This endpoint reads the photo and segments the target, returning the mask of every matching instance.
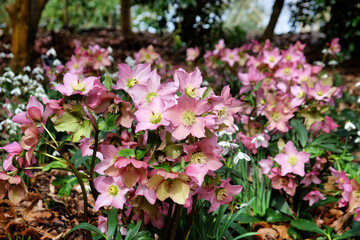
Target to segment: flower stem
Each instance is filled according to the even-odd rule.
[[[55,139],[50,132],[42,122],[41,125],[45,130],[48,134],[54,143],[55,143],[56,147],[59,147],[59,145]]]
[[[95,140],[94,147],[91,161],[90,170],[90,184],[91,192],[94,198],[94,200],[96,200],[98,196],[98,193],[94,185],[94,170],[96,157],[98,145],[99,140],[98,139],[99,135],[99,131],[98,128],[94,128],[94,142]]]
[[[177,230],[180,224],[180,215],[182,206],[178,204],[177,203],[175,208],[175,212],[174,221],[173,219],[172,224],[173,226],[170,240],[175,240],[176,238],[176,236]]]

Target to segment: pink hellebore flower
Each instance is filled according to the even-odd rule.
[[[187,48],[186,53],[186,61],[193,61],[199,56],[200,52],[198,47],[194,47],[196,48]]]
[[[171,121],[174,128],[172,134],[173,137],[177,140],[182,140],[191,134],[196,137],[199,138],[205,137],[205,131],[206,121],[204,117],[201,117],[202,114],[208,111],[210,107],[205,100],[196,100],[191,98],[186,95],[182,95],[178,100],[178,104],[174,106],[167,109],[164,113],[165,118]]]
[[[263,52],[264,58],[263,62],[267,64],[272,69],[274,68],[281,59],[280,53],[278,48],[276,48],[271,51],[266,51],[266,50]]]
[[[286,132],[289,130],[288,123],[288,122],[294,115],[285,105],[284,103],[280,102],[274,107],[268,106],[264,109],[264,113],[267,118],[269,122],[269,124],[266,128],[270,131],[274,130],[278,130],[282,132]]]
[[[270,175],[268,175],[268,178],[272,180],[272,186],[273,188],[278,190],[282,189],[288,194],[293,197],[296,191],[296,187],[295,176],[291,174],[287,174],[286,176],[281,176],[281,173],[279,169],[277,168],[272,168],[270,171]]]
[[[17,169],[12,165],[12,160],[14,157],[19,158],[19,156],[22,152],[24,150],[19,143],[14,141],[13,143],[5,145],[4,147],[0,147],[0,149],[3,149],[9,153],[9,154],[3,163],[3,167],[5,171],[12,171]]]
[[[54,88],[61,93],[66,96],[70,96],[75,94],[86,95],[93,89],[95,81],[99,81],[97,77],[88,77],[84,79],[79,78],[79,76],[75,74],[70,73],[66,73],[63,80],[64,84],[65,85],[58,85],[58,86]]]
[[[310,158],[310,154],[303,151],[299,152],[297,150],[292,141],[288,141],[286,145],[285,146],[285,153],[281,153],[275,156],[274,159],[277,163],[281,165],[281,175],[284,176],[288,173],[293,173],[302,176],[306,175],[305,174],[305,168],[304,164],[308,162]]]
[[[230,66],[230,67],[234,66],[235,63],[240,60],[240,58],[238,54],[238,49],[236,48],[232,50],[227,48],[226,50],[225,48],[225,53],[223,57],[221,59],[222,61],[227,62]]]
[[[329,92],[331,88],[330,86],[323,86],[321,83],[317,82],[314,87],[315,88],[310,88],[308,92],[308,95],[313,97],[314,98],[319,101],[322,101],[320,100],[327,102],[330,100],[329,97]]]
[[[71,58],[71,60],[66,63],[66,68],[67,68],[69,73],[76,74],[83,74],[84,70],[83,61],[81,58],[77,58],[76,56],[72,55]]]
[[[124,157],[118,157],[115,162],[113,168],[112,166],[103,172],[109,176],[116,177],[120,176],[122,182],[126,187],[130,188],[134,186],[140,180],[140,184],[145,184],[147,181],[147,163],[142,161],[137,160],[131,157],[129,159]]]
[[[216,55],[223,49],[224,49],[225,46],[224,39],[220,39],[218,43],[215,45],[215,50],[214,48],[213,54]]]
[[[34,96],[30,96],[29,101],[26,108],[26,112],[22,112],[15,115],[12,119],[15,123],[17,123],[22,124],[21,128],[23,132],[24,131],[35,123],[37,122],[41,123],[45,123],[48,117],[54,112],[50,107],[46,107],[44,112],[44,108],[43,106]],[[41,126],[40,131],[41,133],[43,130]]]
[[[126,91],[132,89],[135,85],[140,84],[145,84],[148,80],[150,76],[151,68],[150,64],[138,64],[134,70],[132,70],[128,64],[122,63],[123,64],[119,64],[119,70],[118,75],[119,79],[116,84],[113,88],[116,89],[122,89]]]
[[[331,42],[329,50],[329,52],[331,55],[335,55],[335,53],[339,53],[341,49],[341,46],[339,44],[339,38],[334,38]]]
[[[355,211],[356,216],[354,218],[355,221],[360,221],[360,208],[356,208]]]
[[[224,158],[221,158],[222,148],[217,146],[217,137],[213,137],[204,139],[199,142],[195,142],[194,145],[184,145],[184,151],[187,155],[183,158],[186,162],[190,162],[189,166],[187,167],[185,171],[187,175],[196,180],[198,185],[201,186],[203,182],[205,176],[209,170],[214,171],[218,170],[223,165],[219,160]]]
[[[169,197],[176,203],[184,205],[186,201],[189,197],[190,192],[189,179],[185,174],[177,173],[169,173],[162,169],[154,170],[155,173],[151,179],[145,185],[151,190],[155,190],[156,195],[159,200],[163,201]]]
[[[271,159],[269,155],[267,159],[263,159],[259,161],[259,164],[262,170],[263,174],[268,174],[270,171],[274,163],[272,159]]]
[[[321,173],[319,172],[312,171],[307,173],[306,173],[304,177],[301,181],[300,183],[304,184],[305,187],[307,187],[312,183],[316,184],[320,184],[321,182],[321,181],[318,177],[318,175]]]
[[[236,195],[242,191],[243,187],[239,185],[232,185],[228,182],[230,182],[230,178],[226,180],[221,179],[220,184],[219,186],[215,186],[211,191],[205,192],[200,193],[200,196],[211,203],[211,206],[209,210],[209,213],[214,211],[220,207],[220,205],[223,205],[228,203],[232,201],[233,200],[233,196],[231,195]]]
[[[25,195],[27,192],[27,188],[24,182],[21,178],[20,176],[12,176],[6,175],[8,174],[4,172],[0,172],[0,199],[4,198],[7,190],[8,194],[8,197],[11,202],[15,204],[18,204]]]
[[[32,126],[25,130],[24,134],[26,134],[21,138],[20,143],[21,147],[27,151],[25,155],[25,159],[26,159],[28,165],[31,165],[33,160],[33,154],[39,140],[39,136],[40,134],[38,129],[36,126]]]
[[[156,96],[158,97],[153,98],[150,103],[148,107],[142,108],[136,111],[134,114],[138,122],[136,126],[136,130],[135,131],[136,133],[142,130],[154,130],[158,128],[160,126],[167,126],[169,125],[169,121],[163,116],[164,111],[166,111],[165,104],[163,100],[162,100],[160,96]]]
[[[321,194],[318,190],[313,190],[315,191],[311,191],[302,199],[304,200],[308,200],[309,202],[309,206],[311,206],[315,203],[319,201],[319,199],[324,200],[326,199],[325,196]]]
[[[257,69],[257,68],[251,66],[248,71],[248,73],[244,73],[240,72],[238,73],[238,77],[243,85],[244,85],[241,89],[239,94],[246,93],[255,87],[259,81],[263,78],[263,76]]]
[[[125,204],[126,200],[125,196],[129,189],[121,185],[114,181],[113,177],[109,177],[99,176],[101,177],[97,177],[94,181],[95,187],[100,194],[97,199],[95,203],[95,210],[97,211],[103,206],[109,206],[111,205],[119,209],[123,209],[123,205]]]
[[[109,53],[107,49],[103,48],[102,49],[98,44],[91,46],[89,48],[92,53],[94,60],[92,60],[93,66],[94,70],[98,70],[102,67],[109,66],[111,65],[111,63],[108,57]]]
[[[156,69],[150,73],[149,79],[146,83],[146,85],[138,84],[134,86],[132,91],[128,93],[131,95],[131,96],[135,106],[139,108],[149,105],[153,98],[157,96],[161,96],[161,99],[167,102],[173,100],[176,94],[178,88],[174,82],[170,82],[165,84],[161,84],[161,77],[158,75]]]
[[[197,98],[197,99],[201,97],[206,88],[201,88],[201,84],[203,80],[200,70],[197,67],[194,72],[188,73],[184,70],[180,68],[180,69],[175,72],[174,77],[175,84],[179,86],[179,92],[184,93],[191,98]]]

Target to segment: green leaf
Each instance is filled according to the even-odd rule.
[[[67,236],[72,232],[79,229],[89,230],[90,231],[98,234],[105,238],[107,237],[96,227],[88,223],[84,222],[83,222],[77,225],[69,231],[66,235]],[[66,240],[66,237],[65,238]]]
[[[202,99],[206,99],[207,98],[211,95],[211,90],[212,90],[209,86],[204,92],[202,96]]]
[[[278,210],[283,213],[288,215],[292,217],[293,215],[293,214],[288,204],[282,196],[278,194],[274,194],[276,195],[271,199],[270,206]]]
[[[335,237],[334,240],[347,239],[351,237],[360,236],[360,226],[356,226],[358,227],[353,227],[353,228],[345,232],[340,236],[339,237]]]
[[[116,230],[118,223],[117,209],[116,208],[112,208],[109,212],[108,214],[107,223],[107,235],[108,239],[112,239]]]
[[[156,169],[163,169],[167,171],[168,172],[170,172],[171,168],[168,164],[162,163],[164,164],[156,165],[151,166]]]
[[[57,178],[53,181],[53,185],[58,186],[62,185],[60,189],[59,190],[58,196],[61,197],[65,194],[68,197],[75,184],[79,183],[78,182],[77,178],[75,176],[71,176],[67,175],[68,176],[54,176]]]
[[[290,224],[294,227],[301,230],[310,232],[314,232],[322,235],[326,235],[326,232],[317,226],[317,225],[314,221],[305,219],[299,219],[295,220],[292,220]]]
[[[120,157],[124,157],[129,159],[130,156],[134,158],[135,157],[135,153],[134,149],[121,149],[118,153],[118,154]]]
[[[301,239],[301,234],[298,229],[292,226],[289,227],[287,232],[291,239]]]
[[[75,168],[77,168],[85,162],[89,157],[90,156],[82,156],[82,154],[81,150],[77,150],[79,151],[76,151],[73,155],[70,160],[74,165]]]
[[[308,138],[308,134],[304,124],[299,121],[300,120],[294,119],[290,121],[290,125],[294,128],[298,135],[298,138],[300,142],[302,147],[303,147],[304,149],[307,144]]]
[[[125,240],[130,240],[135,239],[135,235],[137,234],[139,230],[141,225],[141,221],[139,221],[135,226],[132,224],[131,223],[128,229],[127,234],[125,238]]]
[[[114,114],[108,113],[106,117],[106,119],[102,119],[100,120],[98,125],[100,130],[103,131],[107,132],[111,131],[115,128],[116,124],[116,120],[120,114]]]
[[[278,222],[291,221],[292,219],[288,216],[284,214],[278,210],[275,210],[271,208],[267,208],[265,214],[267,223],[268,222]]]
[[[66,168],[67,166],[67,164],[63,162],[59,161],[56,161],[56,160],[52,162],[43,167],[42,171],[48,171],[54,168]]]
[[[235,240],[240,239],[251,236],[259,234],[256,232],[247,232],[249,233],[245,233],[241,235],[234,238],[232,239]]]
[[[58,132],[62,131],[71,132],[77,131],[78,127],[79,129],[80,124],[78,123],[79,119],[67,112],[65,112],[55,121],[54,126],[54,127]]]
[[[137,149],[136,152],[136,159],[139,160],[143,158],[146,154],[148,151],[148,149]]]
[[[84,120],[83,123],[79,124],[79,126],[77,130],[73,132],[72,139],[75,142],[77,142],[84,137],[86,138],[90,138],[91,133],[92,129],[92,125],[90,121],[91,120]]]
[[[109,74],[106,73],[105,76],[104,84],[105,88],[109,91],[112,91],[112,88],[113,84],[111,79],[109,75]]]
[[[182,168],[181,163],[178,163],[174,165],[171,169],[172,172],[179,172]]]
[[[259,89],[261,86],[263,82],[263,80],[260,80],[262,81],[258,82],[253,90],[254,91],[260,90]]]

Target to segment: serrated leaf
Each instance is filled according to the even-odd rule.
[[[109,211],[107,221],[107,235],[108,239],[112,239],[116,230],[118,223],[117,209],[113,208]]]
[[[118,156],[128,158],[131,156],[131,157],[135,158],[135,153],[134,149],[122,149],[118,152]]]
[[[53,161],[42,168],[42,171],[48,171],[54,168],[66,168],[67,166],[67,164],[63,162],[59,161]]]
[[[66,235],[67,236],[72,232],[79,229],[89,230],[90,231],[98,234],[105,238],[107,237],[96,227],[88,223],[84,222],[83,222],[77,225],[69,231]]]
[[[295,220],[292,220],[290,224],[294,227],[301,230],[310,232],[314,232],[322,235],[326,235],[326,232],[317,226],[317,224],[313,221],[305,219],[299,219]]]
[[[61,197],[65,194],[68,197],[75,184],[79,183],[78,182],[77,178],[74,176],[55,176],[56,178],[53,182],[52,184],[56,186],[60,186],[61,184],[61,188],[59,190],[58,196]]]

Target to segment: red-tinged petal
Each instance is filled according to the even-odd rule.
[[[42,113],[44,111],[44,107],[43,106],[34,96],[30,96],[29,101],[29,102],[26,108],[27,110],[32,107],[34,107],[38,109],[40,109],[38,110]]]
[[[31,107],[27,109],[27,112],[30,118],[37,121],[41,121],[41,117],[42,113],[38,108],[35,107]]]

